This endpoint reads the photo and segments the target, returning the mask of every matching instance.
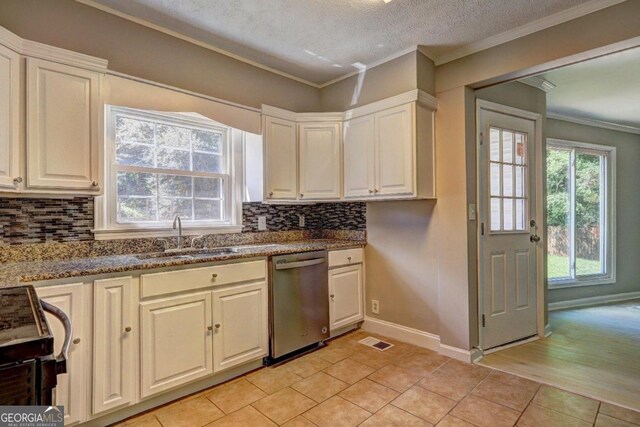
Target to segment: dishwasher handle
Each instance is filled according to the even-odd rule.
[[[316,258],[312,259],[301,261],[282,263],[276,263],[275,266],[276,270],[282,270],[289,269],[306,267],[321,264],[326,262],[326,258]]]

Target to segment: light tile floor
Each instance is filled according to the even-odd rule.
[[[480,366],[462,363],[418,347],[388,339],[395,346],[383,352],[358,344],[359,340],[373,334],[357,331],[331,341],[327,347],[274,368],[264,368],[122,422],[120,426],[134,427],[215,426],[328,426],[332,427],[365,426],[442,426],[446,427],[483,426],[493,427],[508,426],[585,426],[608,427],[640,426],[640,413],[628,410],[512,375]]]

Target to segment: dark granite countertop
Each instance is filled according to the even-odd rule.
[[[0,266],[0,287],[6,287],[40,281],[113,273],[206,263],[226,261],[238,259],[262,257],[301,252],[341,249],[366,246],[366,241],[315,239],[307,240],[233,246],[238,252],[232,252],[205,256],[199,255],[192,258],[163,257],[146,259],[141,259],[136,255],[120,255],[52,261],[39,261],[6,263]]]

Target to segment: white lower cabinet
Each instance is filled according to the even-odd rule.
[[[94,284],[94,323],[93,346],[93,415],[122,406],[133,403],[135,399],[135,361],[137,332],[132,325],[135,319],[136,306],[133,289],[132,277],[123,277],[110,279],[96,280]]]
[[[140,303],[141,337],[141,397],[145,398],[213,373],[212,342],[213,329],[211,311],[211,301],[212,293],[208,291]]]
[[[214,372],[218,372],[267,355],[268,351],[268,308],[267,285],[265,281],[257,283],[235,286],[213,291],[213,311],[214,333],[213,344],[214,358]]]
[[[354,264],[343,267],[331,269],[329,271],[330,325],[330,330],[336,330],[364,320],[363,303],[363,268],[362,264]]]
[[[84,292],[82,283],[77,283],[57,286],[40,287],[36,289],[39,298],[61,309],[70,319],[73,330],[72,341],[69,348],[67,364],[67,373],[57,375],[57,385],[54,391],[54,404],[64,406],[64,424],[67,425],[84,421],[86,414],[86,361],[85,357],[87,352],[85,348],[88,340],[85,335],[85,314],[84,310],[85,304],[83,297]],[[54,336],[55,354],[59,354],[65,337],[64,327],[58,319],[47,313],[46,318]]]

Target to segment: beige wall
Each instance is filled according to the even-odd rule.
[[[435,70],[433,62],[418,51],[414,51],[401,56],[395,59],[320,89],[320,110],[325,111],[343,111],[396,95],[413,89],[420,88],[433,95],[435,84],[434,78]]]
[[[638,260],[638,252],[640,245],[640,225],[638,221],[640,209],[640,146],[640,135],[587,126],[558,120],[547,119],[547,137],[612,146],[617,147],[616,184],[616,226],[617,280],[615,284],[549,290],[549,302],[557,302],[582,298],[640,291],[640,264]]]
[[[319,89],[250,65],[115,16],[71,0],[1,0],[0,5],[0,25],[24,38],[110,60],[108,69],[258,108],[264,103],[297,111],[312,111],[317,109],[319,102]]]

